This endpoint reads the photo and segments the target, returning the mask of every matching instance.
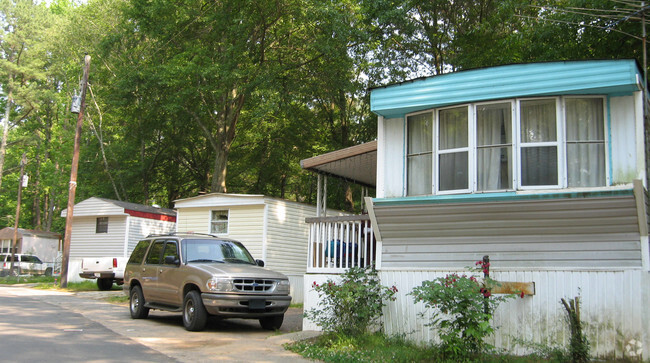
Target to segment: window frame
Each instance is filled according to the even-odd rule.
[[[108,233],[109,223],[109,217],[105,216],[103,217],[97,217],[96,220],[96,225],[95,234],[101,234]]]
[[[209,234],[219,235],[220,236],[225,236],[229,235],[230,229],[230,209],[211,209],[209,215]],[[213,232],[213,223],[225,223],[226,229],[225,233],[217,232]],[[226,221],[214,221],[213,218],[213,214],[216,212],[225,212],[227,217]]]
[[[564,100],[560,97],[536,97],[532,98],[522,98],[516,99],[516,119],[513,121],[517,129],[516,134],[517,145],[516,150],[518,163],[516,165],[517,184],[515,184],[517,190],[536,190],[559,189],[566,188],[566,157],[565,152],[566,146],[562,147],[562,145],[566,145],[564,125]],[[521,103],[528,101],[536,101],[537,100],[554,100],[556,121],[555,119],[556,134],[555,141],[528,142],[524,143],[521,139]],[[540,147],[555,147],[557,151],[556,155],[557,159],[557,183],[554,185],[523,185],[522,168],[522,150],[526,148],[538,148]]]
[[[404,147],[404,166],[405,170],[404,177],[403,194],[410,196],[421,196],[434,195],[435,193],[436,176],[435,172],[436,168],[435,147],[433,143],[436,137],[436,131],[437,131],[435,115],[432,110],[424,110],[426,111],[412,113],[405,116],[405,134],[406,140]],[[432,137],[430,151],[425,152],[409,153],[408,132],[409,128],[408,123],[408,118],[414,116],[423,115],[421,114],[431,114],[431,131]],[[410,194],[408,189],[409,183],[408,165],[410,157],[419,156],[425,156],[430,154],[431,160],[431,182],[428,193],[424,194]]]
[[[473,104],[463,104],[435,109],[434,114],[434,121],[433,146],[433,152],[434,166],[437,166],[433,169],[434,177],[433,175],[434,193],[438,195],[456,194],[471,193],[475,173],[473,164],[473,159],[471,150],[476,148],[473,136],[475,133],[471,126],[471,120],[474,110]],[[466,107],[467,137],[467,146],[447,149],[440,149],[440,139],[441,135],[440,128],[440,112],[446,110],[463,108]],[[440,155],[458,154],[467,152],[467,188],[461,189],[440,190],[440,165]]]
[[[512,191],[517,189],[517,168],[519,161],[517,150],[517,144],[516,133],[518,132],[514,125],[518,123],[516,113],[517,105],[515,99],[506,99],[487,102],[478,102],[473,104],[473,110],[471,124],[473,124],[473,135],[472,139],[474,143],[472,158],[474,161],[474,176],[471,187],[472,193],[490,193]],[[489,190],[478,190],[478,153],[479,149],[483,149],[501,147],[509,147],[510,149],[512,168],[510,171],[510,188],[506,188]],[[480,106],[500,105],[498,104],[509,104],[510,108],[510,144],[492,144],[491,146],[478,146],[478,110]]]
[[[589,188],[599,188],[611,186],[610,164],[611,156],[608,151],[611,142],[608,130],[609,119],[608,106],[608,97],[604,95],[567,95],[565,96],[553,96],[522,98],[512,98],[462,104],[430,109],[404,115],[404,157],[403,172],[404,178],[403,193],[404,197],[415,197],[424,195],[408,195],[408,158],[413,155],[408,153],[408,117],[427,113],[431,114],[433,124],[431,161],[432,181],[431,195],[466,194],[476,194],[515,191],[525,191],[567,189],[575,189],[580,187],[568,187],[568,181],[567,158],[566,99],[602,98],[603,112],[603,117],[605,173],[605,184]],[[477,139],[478,125],[477,110],[480,105],[509,103],[511,108],[511,148],[512,156],[511,189],[478,190],[478,143]],[[555,119],[556,134],[555,141],[531,142],[523,143],[521,139],[521,102],[535,100],[553,100],[555,104]],[[549,185],[522,185],[522,150],[529,147],[543,147],[550,146],[557,148],[557,184]],[[441,110],[468,107],[468,147],[440,150],[440,121],[439,114]],[[440,182],[439,157],[442,155],[466,150],[468,154],[468,189],[440,190]]]

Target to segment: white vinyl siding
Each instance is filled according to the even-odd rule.
[[[639,270],[611,271],[584,271],[520,269],[516,271],[499,271],[499,262],[491,262],[491,277],[498,281],[535,282],[535,295],[510,300],[498,307],[491,325],[495,328],[494,334],[488,339],[488,343],[507,350],[514,354],[529,354],[531,346],[569,346],[570,333],[565,320],[565,313],[560,304],[560,299],[571,299],[580,295],[580,311],[585,333],[589,338],[592,356],[615,358],[623,356],[626,343],[633,339],[641,340],[645,351],[650,342],[647,332],[650,321],[650,296],[648,292],[650,277],[647,272]],[[410,340],[425,343],[437,342],[437,334],[432,328],[425,326],[430,320],[430,311],[424,309],[424,304],[414,304],[412,297],[407,295],[414,287],[421,285],[422,281],[443,277],[452,272],[467,273],[463,269],[443,270],[420,270],[412,268],[400,270],[380,271],[380,278],[383,285],[398,287],[395,301],[388,301],[382,320],[387,334],[403,336]],[[529,344],[519,344],[522,340]]]
[[[305,273],[307,264],[307,243],[309,236],[308,226],[305,222],[305,218],[314,217],[316,213],[313,207],[285,201],[271,199],[267,199],[268,210],[267,243],[266,262],[269,267],[285,273]]]
[[[175,231],[175,223],[171,222],[145,218],[129,216],[129,230],[127,240],[127,246],[126,257],[130,256],[137,243],[143,238],[152,234],[166,234]]]
[[[95,234],[96,222],[96,217],[76,217],[76,208],[74,211],[75,215],[72,227],[70,246],[70,258],[98,257],[109,257],[124,256],[124,245],[126,229],[126,222],[127,216],[109,216],[109,228],[107,233]]]

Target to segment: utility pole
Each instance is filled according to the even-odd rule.
[[[26,164],[26,153],[22,154],[21,162],[20,175],[18,191],[16,212],[14,228],[13,239],[11,251],[11,257],[10,272],[14,274],[14,269],[15,253],[17,246],[17,239],[20,210],[22,193],[24,173],[24,169]]]
[[[79,160],[81,135],[85,105],[85,101],[86,91],[90,67],[91,56],[86,55],[84,61],[84,69],[82,79],[80,83],[81,93],[81,102],[77,120],[73,154],[69,187],[69,193],[66,218],[66,223],[64,236],[63,252],[61,270],[61,287],[67,287],[67,281],[71,234],[72,230],[73,212],[76,191],[78,166]]]

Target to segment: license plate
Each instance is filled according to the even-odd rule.
[[[266,305],[266,301],[264,300],[250,300],[249,303],[249,309],[252,310],[258,310],[265,309]]]
[[[95,273],[93,274],[97,277],[100,277],[102,275],[99,273]]]

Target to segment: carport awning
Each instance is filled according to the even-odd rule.
[[[301,160],[300,164],[303,169],[312,171],[320,174],[333,176],[354,182],[358,184],[370,187],[375,188],[376,184],[377,162],[377,141],[370,142],[338,150],[306,159]]]

